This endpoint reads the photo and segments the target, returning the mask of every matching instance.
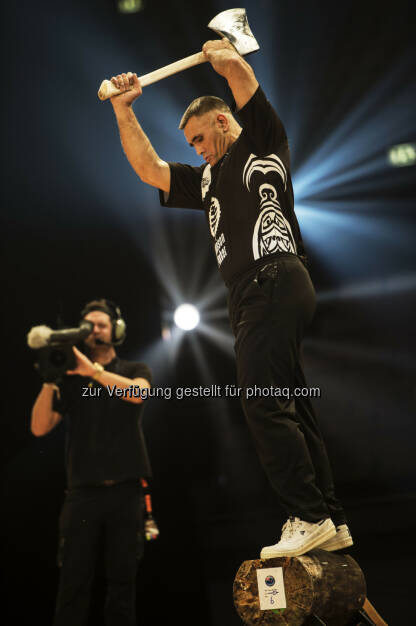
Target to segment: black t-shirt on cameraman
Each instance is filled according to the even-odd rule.
[[[199,209],[205,211],[220,272],[227,286],[231,286],[238,278],[250,270],[268,263],[273,256],[282,252],[303,255],[304,251],[299,227],[294,210],[294,202],[290,171],[290,159],[287,138],[281,121],[259,86],[249,101],[238,113],[243,129],[238,139],[230,146],[229,150],[215,166],[205,165],[198,167],[177,163],[170,163],[171,183],[169,195],[160,191],[160,203],[165,206]]]
[[[69,488],[99,484],[106,480],[124,481],[151,475],[151,469],[141,424],[144,404],[135,404],[108,394],[106,387],[85,377],[75,376],[65,376],[60,386],[61,398],[54,401],[54,409],[64,416],[67,421],[66,455],[68,484]],[[141,377],[151,382],[151,372],[145,364],[125,361],[117,357],[105,366],[106,370],[131,379]],[[91,394],[85,392],[85,388],[91,389]]]

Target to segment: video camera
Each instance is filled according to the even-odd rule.
[[[69,328],[55,331],[44,325],[33,327],[27,335],[27,342],[30,348],[37,350],[37,358],[35,366],[42,378],[46,382],[55,382],[61,378],[67,371],[75,368],[77,362],[72,347],[86,338],[93,331],[93,326],[92,322],[86,320],[82,320],[78,328]]]

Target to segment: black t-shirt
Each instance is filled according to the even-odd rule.
[[[299,226],[294,211],[294,201],[290,170],[290,159],[287,138],[281,121],[259,86],[248,103],[238,113],[243,129],[239,137],[215,166],[205,165],[198,167],[177,163],[170,163],[171,181],[169,196],[160,191],[161,204],[165,206],[200,209],[206,212],[218,265],[225,283],[229,286],[238,278],[251,269],[269,262],[271,256],[284,252],[303,256],[304,252]]]
[[[67,421],[66,457],[68,486],[73,487],[97,484],[105,480],[113,480],[122,481],[150,475],[151,470],[141,423],[145,403],[135,404],[109,394],[105,386],[85,377],[77,376],[65,376],[60,386],[60,399],[55,398],[54,409],[64,416]],[[117,357],[105,366],[106,370],[132,379],[140,377],[151,382],[151,372],[145,364],[125,361]]]

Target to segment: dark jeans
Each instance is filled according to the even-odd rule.
[[[262,393],[246,397],[246,390],[252,393],[255,388],[284,388],[307,387],[301,364],[301,342],[306,328],[312,319],[315,309],[315,292],[307,270],[299,258],[293,255],[285,255],[263,271],[258,271],[243,278],[232,288],[230,310],[233,329],[236,338],[235,345],[238,384],[242,389],[242,406],[262,465],[288,516],[297,516],[306,521],[314,522],[330,516],[336,525],[345,523],[345,515],[341,505],[335,496],[332,474],[326,450],[310,398],[274,396],[264,397]]]
[[[58,592],[54,626],[83,626],[87,625],[91,588],[99,546],[104,545],[104,557],[107,585],[107,593],[105,611],[105,622],[107,626],[132,626],[136,624],[135,611],[137,560],[141,555],[143,537],[142,504],[140,487],[134,483],[125,483],[108,487],[104,486],[79,488],[68,492],[65,500],[60,519],[60,541],[58,559],[61,569],[60,583]]]

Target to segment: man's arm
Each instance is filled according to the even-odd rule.
[[[244,107],[254,94],[258,88],[258,84],[253,70],[249,64],[241,57],[226,37],[220,40],[209,41],[204,44],[202,49],[207,59],[211,64],[216,72],[226,79],[233,94],[238,110]]]
[[[138,377],[131,379],[106,370],[99,371],[94,365],[88,357],[81,352],[74,346],[73,348],[77,361],[77,365],[74,370],[66,371],[70,375],[78,375],[93,379],[103,386],[115,387],[122,390],[137,386],[141,389],[150,389],[150,384],[148,380],[144,378]],[[141,404],[144,401],[140,394],[137,397],[132,395],[126,394],[126,396],[121,396],[121,399],[131,403]]]
[[[41,436],[45,435],[49,432],[61,421],[62,417],[59,413],[53,410],[53,401],[56,385],[49,383],[44,383],[40,392],[32,408],[31,421],[31,432],[36,436]]]
[[[111,101],[118,124],[122,146],[131,165],[142,181],[166,192],[170,192],[170,166],[159,157],[140,125],[132,109],[133,102],[141,95],[142,91],[137,75],[130,72],[111,78],[113,84],[123,91],[127,89],[132,85],[133,89],[113,97]]]

